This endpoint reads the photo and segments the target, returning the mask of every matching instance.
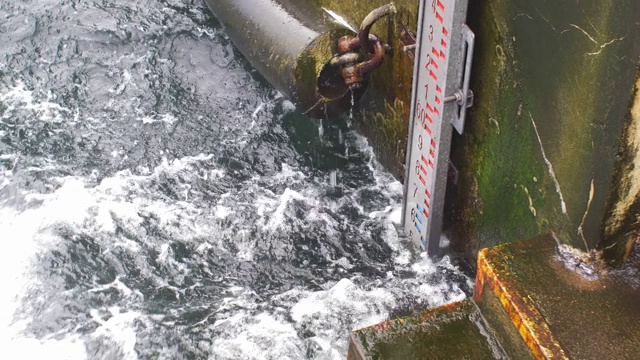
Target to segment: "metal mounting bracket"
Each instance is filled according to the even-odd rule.
[[[463,79],[462,88],[455,91],[453,95],[445,98],[445,103],[456,101],[454,102],[458,107],[454,113],[454,118],[450,121],[459,134],[463,133],[466,116],[466,109],[473,106],[474,94],[469,88],[473,55],[475,40],[475,34],[470,30],[466,24],[462,24],[462,29],[463,43],[462,41],[463,51],[465,54]]]

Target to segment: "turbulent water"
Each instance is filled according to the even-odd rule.
[[[2,358],[91,359],[345,359],[349,331],[411,310],[461,299],[472,285],[446,258],[436,264],[417,255],[397,231],[402,186],[380,167],[365,140],[348,128],[345,120],[314,122],[293,110],[293,105],[264,83],[235,49],[201,0],[4,0],[0,2],[0,279],[0,350]]]

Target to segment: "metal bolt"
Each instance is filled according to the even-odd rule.
[[[403,47],[403,51],[406,52],[415,50],[417,47],[417,45],[415,44],[411,45],[408,45]]]
[[[473,102],[473,98],[474,96],[472,91],[470,89],[465,100],[464,97],[464,93],[459,89],[455,91],[453,95],[448,96],[444,98],[444,103],[456,102],[458,105],[462,106],[471,107]]]

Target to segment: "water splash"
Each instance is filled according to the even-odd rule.
[[[298,139],[317,136],[316,126],[296,128],[282,120],[294,111],[293,104],[253,78],[204,7],[173,2],[134,7],[125,0],[115,0],[106,9],[100,2],[22,4],[0,5],[8,35],[0,39],[2,57],[7,63],[0,77],[0,233],[6,249],[0,256],[0,343],[5,354],[19,353],[26,358],[76,359],[151,358],[289,358],[344,359],[348,331],[415,308],[433,306],[461,298],[472,284],[446,259],[436,263],[417,257],[410,244],[397,235],[394,223],[402,195],[401,184],[381,168],[366,140],[351,130],[337,135],[324,121],[322,138],[326,144],[343,143],[346,156],[328,169],[311,166],[305,157],[316,149]],[[24,23],[37,19],[41,30],[58,29],[26,34]],[[13,40],[26,36],[30,41],[19,43]],[[58,17],[49,16],[53,6]]]
[[[350,90],[350,102],[349,115],[347,121],[347,127],[350,128],[352,127],[353,116],[353,112],[356,105],[355,102],[355,95],[353,90]]]

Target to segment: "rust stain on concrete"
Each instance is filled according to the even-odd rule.
[[[530,349],[537,359],[569,359],[553,335],[544,318],[527,299],[524,294],[519,293],[510,279],[502,274],[508,274],[508,269],[498,268],[492,261],[493,257],[509,256],[510,255],[499,250],[505,246],[499,246],[492,248],[486,248],[480,251],[478,258],[478,269],[474,297],[475,301],[481,301],[485,286],[493,291]]]

